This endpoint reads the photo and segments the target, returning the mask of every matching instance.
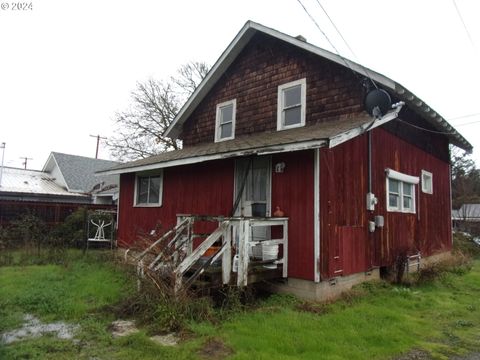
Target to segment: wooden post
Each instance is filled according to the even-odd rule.
[[[284,220],[283,223],[283,257],[282,274],[283,278],[287,278],[288,276],[288,220]]]
[[[248,252],[250,244],[250,220],[240,220],[240,232],[239,247],[239,259],[237,279],[237,286],[242,287],[246,286],[248,282],[248,269],[249,257]]]
[[[230,282],[231,273],[232,265],[231,248],[232,236],[231,238],[232,227],[230,223],[229,224],[224,231],[222,239],[222,242],[224,246],[224,250],[222,256],[222,278],[223,284],[229,284]]]

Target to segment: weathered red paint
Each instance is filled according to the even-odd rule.
[[[331,149],[321,149],[320,154],[320,215],[321,221],[320,232],[321,278],[328,278],[366,270],[369,263],[366,222],[367,218],[365,207],[365,196],[367,189],[367,137],[363,135]]]
[[[152,230],[160,223],[165,231],[176,224],[176,214],[230,215],[233,206],[234,172],[234,159],[164,169],[163,203],[161,207],[133,207],[135,174],[125,174],[121,176],[121,189],[118,238],[123,245],[131,245],[139,233],[147,233]],[[284,173],[272,173],[272,208],[279,205],[289,219],[289,276],[312,280],[313,276],[313,151],[303,151],[300,152],[280,154],[273,156],[272,163],[282,162],[286,164]],[[215,224],[208,225],[202,224],[202,228],[195,228],[199,232],[212,231]]]
[[[138,234],[142,232],[147,233],[154,229],[157,224],[161,224],[163,230],[173,227],[176,223],[176,214],[185,214],[220,215],[228,216],[232,210],[234,178],[234,161],[231,159],[164,169],[163,186],[163,199],[161,207],[133,207],[134,196],[135,174],[125,174],[121,175],[120,187],[121,191],[119,207],[119,225],[118,238],[121,243],[129,245],[135,241]]]
[[[332,149],[321,149],[320,181],[321,241],[321,277],[326,278],[366,271],[375,266],[391,266],[397,257],[403,253],[411,255],[419,251],[424,256],[451,249],[450,207],[450,171],[448,163],[384,129],[379,128],[372,130],[372,191],[379,200],[374,212],[366,210],[366,194],[368,190],[368,136],[364,134]],[[386,167],[403,173],[420,177],[422,169],[432,173],[434,194],[421,193],[421,184],[416,185],[416,215],[386,211]],[[385,219],[385,227],[376,229],[373,234],[368,232],[368,221],[373,221],[375,215],[382,215]],[[440,136],[435,139],[439,154],[443,154],[449,143]]]
[[[285,212],[285,216],[289,217],[288,272],[290,277],[312,280],[314,279],[314,236],[313,231],[314,227],[313,222],[314,216],[313,212],[314,206],[314,175],[313,170],[314,158],[314,154],[313,150],[297,152],[277,154],[272,157],[273,168],[277,162],[284,162],[286,166],[283,173],[272,173],[272,208],[279,206]]]
[[[375,211],[385,216],[385,227],[379,232],[375,234],[376,260],[376,265],[384,266],[392,263],[401,252],[412,254],[419,251],[425,256],[431,255],[436,252],[450,250],[452,242],[451,225],[450,180],[450,168],[449,164],[382,129],[375,129],[373,138],[374,160],[375,167],[374,174],[374,192],[378,194],[379,202]],[[386,211],[386,190],[385,171],[386,167],[411,175],[420,177],[422,169],[431,172],[433,176],[433,194],[426,194],[421,191],[421,184],[416,186],[416,214],[407,214]],[[445,138],[443,145],[448,150],[448,143]],[[440,142],[442,137],[437,137]]]

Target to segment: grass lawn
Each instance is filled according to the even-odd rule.
[[[409,288],[391,285],[383,282],[365,284],[340,301],[329,305],[304,303],[292,297],[274,295],[251,308],[240,310],[217,322],[191,322],[187,325],[193,334],[177,347],[165,347],[153,343],[145,331],[124,338],[112,339],[107,327],[116,317],[105,306],[117,302],[135,291],[135,281],[109,261],[102,253],[90,252],[85,258],[78,254],[65,265],[19,266],[0,267],[0,333],[21,327],[24,314],[33,314],[43,322],[62,321],[80,325],[74,340],[60,340],[51,335],[5,345],[0,344],[0,359],[195,359],[201,356],[201,348],[213,339],[223,342],[231,351],[231,359],[389,359],[415,348],[427,351],[434,358],[440,359],[480,350],[480,260],[475,260],[473,269],[467,273],[447,273],[440,278],[426,284]],[[221,357],[213,351],[203,354],[213,359]]]

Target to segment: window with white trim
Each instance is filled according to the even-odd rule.
[[[215,142],[223,141],[225,140],[234,139],[235,130],[236,108],[236,99],[234,99],[229,101],[218,104],[216,110],[216,121],[215,138]]]
[[[422,192],[429,194],[433,194],[433,177],[432,173],[425,170],[422,170],[421,172],[421,176]]]
[[[306,78],[280,85],[278,88],[277,113],[277,130],[281,130],[304,126],[305,124],[306,100]]]
[[[387,210],[393,212],[416,213],[415,204],[415,185],[419,183],[419,178],[398,172],[390,169],[386,169],[386,173],[387,205]]]
[[[152,175],[146,176],[138,175],[136,176],[135,193],[135,206],[148,206],[152,207],[157,206],[161,206],[162,203],[163,173]]]

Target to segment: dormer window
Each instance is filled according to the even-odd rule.
[[[215,142],[218,142],[231,139],[234,139],[235,129],[236,105],[236,99],[234,99],[229,101],[221,103],[217,105],[216,114],[216,123],[215,138]]]
[[[278,88],[277,119],[277,130],[281,130],[304,126],[305,122],[306,96],[306,78],[280,85]]]

